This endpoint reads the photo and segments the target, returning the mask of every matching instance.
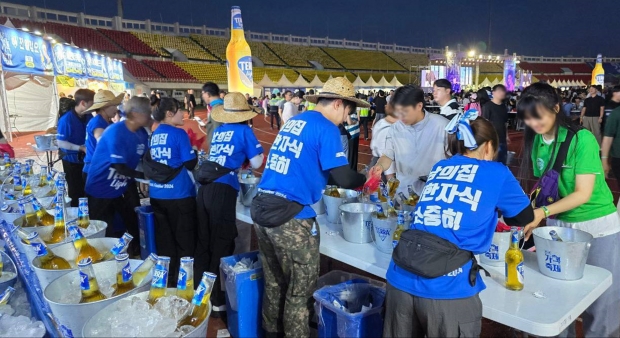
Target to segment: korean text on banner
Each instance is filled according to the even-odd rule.
[[[3,70],[22,73],[52,75],[53,69],[49,43],[39,36],[33,35],[16,29],[3,26],[0,25],[1,61]]]

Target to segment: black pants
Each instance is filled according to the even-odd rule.
[[[370,118],[368,117],[361,117],[360,120],[360,128],[363,129],[364,135],[364,139],[368,139],[368,125]]]
[[[83,179],[83,171],[84,163],[75,163],[64,160],[62,160],[63,170],[66,175],[66,180],[68,188],[68,196],[72,199],[70,203],[71,207],[78,207],[80,197],[85,197],[84,186],[85,188],[85,182]]]
[[[90,219],[103,221],[107,223],[106,237],[113,237],[120,238],[125,231],[114,231],[114,221],[115,213],[118,212],[123,220],[126,227],[126,231],[130,233],[134,238],[133,242],[139,243],[139,236],[137,215],[131,205],[131,203],[125,195],[114,198],[97,198],[92,196],[88,196],[89,202],[89,207]]]
[[[349,139],[348,153],[348,157],[349,165],[352,170],[357,171],[358,157],[359,141],[359,137],[360,136]]]
[[[180,264],[180,258],[188,256],[193,258],[195,252],[197,217],[196,216],[196,199],[192,196],[187,198],[166,200],[153,198],[150,199],[154,214],[155,220],[155,237],[157,254],[170,257],[169,275],[168,282],[168,287],[175,287]]]
[[[213,306],[220,306],[225,305],[225,296],[221,289],[219,274],[220,259],[232,255],[235,249],[235,239],[238,234],[236,226],[236,200],[239,192],[227,184],[217,183],[200,186],[198,191],[197,202],[197,213],[198,217],[197,238],[195,257],[195,285],[197,285],[204,271],[215,273],[218,277],[213,288],[211,299]]]
[[[270,113],[270,123],[271,129],[273,129],[273,125],[274,117],[276,120],[278,131],[280,128],[280,117],[278,113],[277,112],[275,113]]]
[[[195,113],[195,109],[194,107],[190,107],[188,110],[188,118],[190,119],[194,119]]]

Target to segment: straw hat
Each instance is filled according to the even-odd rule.
[[[103,108],[111,106],[115,106],[119,105],[123,100],[125,95],[126,94],[122,93],[117,96],[114,95],[111,91],[107,90],[101,90],[94,95],[93,104],[88,110],[87,112],[94,111]]]
[[[255,111],[255,108],[248,105],[246,97],[242,93],[236,92],[232,92],[225,95],[222,105],[218,105],[214,107],[211,113],[211,117],[214,121],[222,123],[237,123],[246,121],[251,119],[258,115]]]
[[[322,89],[320,93],[315,95],[306,95],[305,98],[308,101],[312,103],[317,103],[319,98],[326,98],[341,99],[350,101],[355,103],[359,107],[370,107],[370,104],[366,101],[355,98],[355,92],[354,87],[350,81],[344,77],[337,77],[329,80],[324,84]]]

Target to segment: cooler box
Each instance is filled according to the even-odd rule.
[[[226,298],[226,309],[227,313],[228,329],[232,337],[238,338],[245,337],[264,337],[262,326],[262,302],[264,287],[263,271],[262,267],[235,273],[232,268],[236,263],[247,257],[255,261],[259,260],[257,251],[221,258],[220,271],[221,280],[225,282]]]
[[[335,285],[324,287],[314,292],[315,308],[318,318],[318,337],[381,337],[383,330],[383,318],[382,314],[386,292],[384,288],[371,284],[364,280],[356,279]],[[370,309],[362,310],[363,306],[368,307],[372,304]]]
[[[144,206],[136,207],[135,210],[138,215],[139,225],[140,247],[141,257],[144,261],[151,253],[156,253],[155,236],[155,223],[154,214],[151,206]]]

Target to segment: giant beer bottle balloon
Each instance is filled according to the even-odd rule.
[[[231,10],[231,39],[226,50],[228,77],[228,92],[238,92],[253,95],[253,83],[252,60],[250,47],[245,39],[243,26],[240,7],[234,5]]]
[[[596,64],[592,72],[591,84],[594,85],[604,85],[604,76],[605,74],[602,63],[602,55],[598,53],[597,57]]]

